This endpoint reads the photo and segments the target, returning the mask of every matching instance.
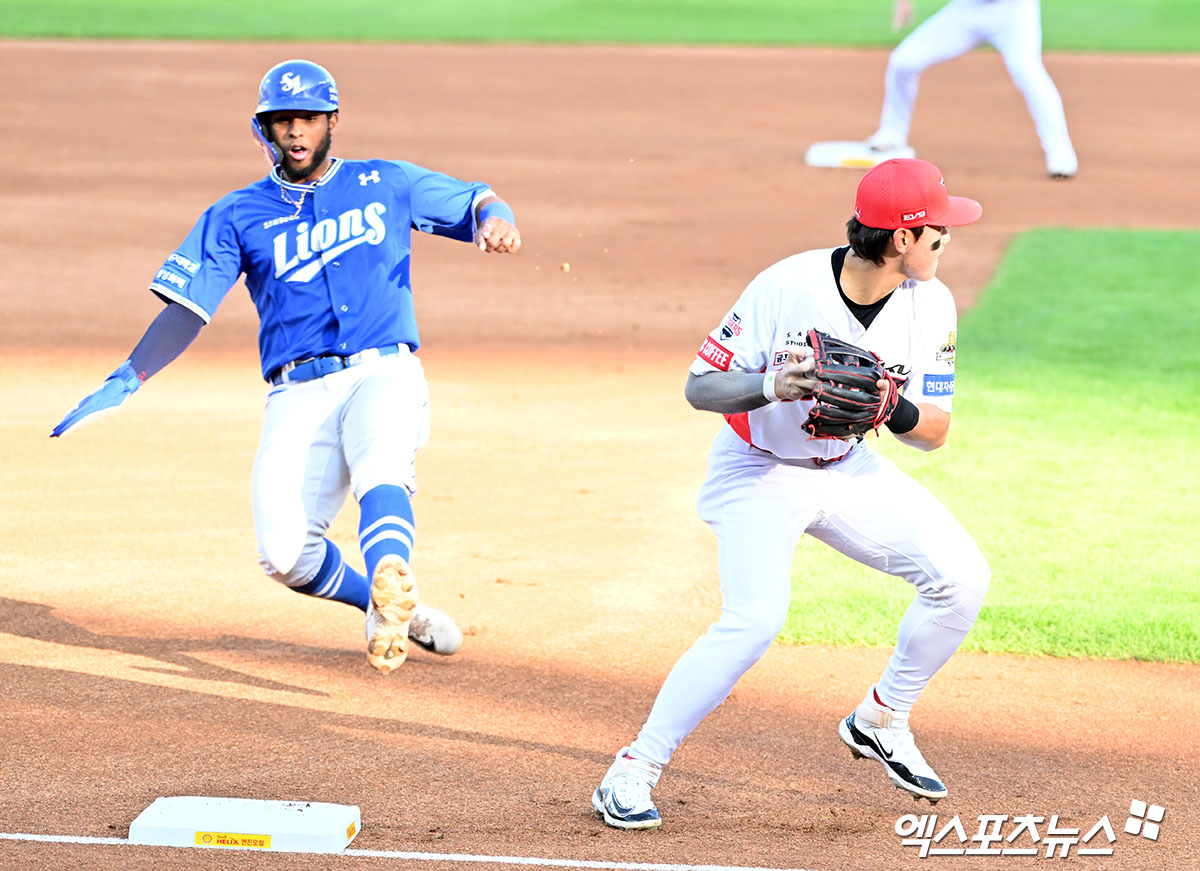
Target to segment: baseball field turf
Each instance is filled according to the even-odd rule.
[[[967,649],[1035,654],[1200,661],[1200,562],[1191,546],[1200,509],[1195,459],[1200,448],[1200,343],[1193,274],[1182,265],[1195,260],[1200,233],[1047,229],[1019,236],[977,306],[960,317],[957,398],[951,438],[941,451],[920,455],[884,437],[879,447],[941,497],[975,537],[992,565],[993,579],[983,611],[963,645]],[[808,539],[799,548],[788,637],[809,642],[887,644],[912,593],[906,584],[853,564]]]
[[[6,0],[0,4],[0,33],[13,36],[267,40],[311,39],[318,20],[321,40],[429,42],[701,43],[892,46],[897,38],[891,31],[891,4],[885,0],[693,0],[604,0],[530,0],[506,6],[502,14],[480,15],[475,0],[434,0],[430,2],[397,2],[393,0],[348,0],[337,5],[337,16],[327,15],[328,4],[317,0],[253,3],[231,0]],[[1047,50],[1193,52],[1200,48],[1200,8],[1191,0],[1057,0],[1043,5],[1044,44]],[[914,0],[917,22],[944,6],[944,0]]]
[[[1196,232],[1046,229],[1019,236],[977,307],[961,316],[957,413],[948,447],[929,456],[916,453],[883,438],[880,447],[943,499],[976,538],[993,567],[993,587],[965,649],[1048,655],[1200,662],[1200,559],[1191,545],[1200,511],[1195,458],[1200,450],[1199,318],[1194,300]],[[339,17],[322,21],[321,36],[326,40],[839,44],[893,45],[887,4],[878,0],[745,0],[741,3],[530,0],[500,17],[475,15],[470,0],[399,4],[386,0],[341,3]],[[324,3],[296,0],[282,18],[273,4],[246,4],[237,0],[113,0],[9,0],[0,6],[0,33],[11,36],[225,39],[302,38]],[[792,614],[783,637],[801,643],[889,645],[912,590],[806,540],[797,555]],[[1177,52],[1200,48],[1200,7],[1189,0],[1064,0],[1044,5],[1046,49]],[[917,0],[919,20],[941,6],[940,0]],[[955,256],[970,257],[968,243]]]

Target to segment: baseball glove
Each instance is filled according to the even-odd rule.
[[[819,381],[812,394],[814,404],[802,427],[814,438],[857,439],[870,430],[876,430],[888,420],[896,406],[899,396],[897,378],[884,368],[881,358],[876,354],[813,329],[807,332],[815,363],[814,377]],[[886,382],[886,390],[881,390],[878,381]]]

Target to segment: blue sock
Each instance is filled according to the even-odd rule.
[[[371,578],[378,563],[383,556],[393,554],[401,556],[407,563],[410,559],[415,533],[413,514],[408,494],[404,487],[389,485],[380,485],[369,490],[360,501],[361,513],[359,531],[359,541],[366,564],[366,578]]]
[[[344,563],[341,553],[334,543],[325,538],[326,551],[322,564],[314,578],[302,586],[290,588],[302,594],[329,599],[353,605],[366,612],[370,593],[366,577]]]

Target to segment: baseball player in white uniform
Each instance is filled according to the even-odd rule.
[[[1078,170],[1077,156],[1070,138],[1060,94],[1042,62],[1042,36],[1039,0],[953,0],[910,33],[890,55],[885,82],[885,96],[878,130],[867,140],[873,151],[886,152],[906,146],[921,74],[929,66],[955,58],[986,42],[998,49],[1011,77],[1026,101],[1045,155],[1047,171],[1052,178],[1071,178]],[[898,30],[913,18],[912,0],[895,0],[893,24]]]
[[[685,393],[693,407],[723,414],[726,421],[711,446],[708,474],[697,499],[700,516],[717,533],[722,607],[718,621],[676,662],[636,740],[622,749],[593,795],[593,809],[613,828],[656,828],[661,820],[650,793],[677,747],[729,694],[738,680],[766,651],[788,617],[794,549],[805,532],[862,563],[907,580],[918,592],[899,625],[898,644],[878,681],[838,727],[852,754],[877,760],[897,787],[936,803],[948,790],[918,750],[908,726],[909,711],[930,679],[953,654],[979,613],[990,577],[988,563],[967,532],[935,497],[862,440],[813,439],[801,428],[812,406],[814,364],[805,334],[812,328],[875,352],[903,384],[903,395],[886,425],[903,443],[926,451],[940,447],[947,437],[953,396],[957,314],[951,293],[934,274],[950,240],[949,228],[976,222],[983,210],[975,200],[948,196],[938,167],[917,159],[886,160],[868,172],[858,186],[854,217],[847,224],[848,246],[804,252],[780,261],[757,276],[703,344],[691,368]]]

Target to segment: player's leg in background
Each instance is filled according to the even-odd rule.
[[[273,389],[268,398],[263,430],[252,478],[252,501],[261,562],[268,574],[298,592],[350,604],[365,611],[369,595],[366,578],[345,563],[337,546],[325,538],[327,529],[345,501],[350,481],[340,446],[338,422],[339,397],[327,390],[320,380],[287,385]]]
[[[868,141],[872,148],[886,150],[907,145],[921,74],[930,66],[960,56],[978,45],[982,38],[975,28],[973,7],[980,0],[954,0],[914,29],[890,55],[885,78],[885,93],[878,130]]]
[[[859,562],[904,579],[918,590],[900,622],[897,645],[876,687],[881,702],[899,712],[909,711],[933,675],[949,660],[976,620],[991,576],[987,561],[969,534],[940,501],[892,463],[869,448],[861,445],[832,472],[840,481],[838,502],[822,521],[809,529],[808,533]]]
[[[633,756],[664,766],[685,737],[726,698],[742,675],[766,652],[786,620],[791,593],[791,567],[798,538],[816,510],[816,503],[798,504],[797,496],[809,493],[804,475],[809,470],[720,455],[714,446],[707,480],[700,492],[698,506],[700,515],[718,535],[718,564],[722,601],[719,619],[679,659],[667,677],[630,752]]]
[[[1012,11],[996,24],[994,32],[989,35],[989,40],[1001,54],[1011,77],[1025,99],[1045,155],[1047,170],[1054,177],[1071,177],[1078,169],[1077,157],[1069,134],[1061,95],[1045,67],[1042,56],[1042,36],[1039,0],[1006,0],[1003,4]]]

